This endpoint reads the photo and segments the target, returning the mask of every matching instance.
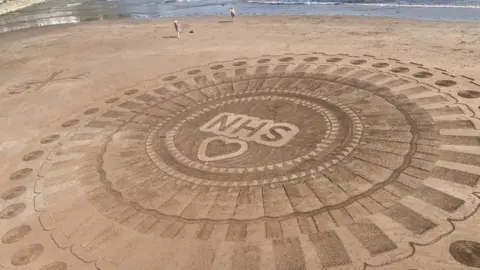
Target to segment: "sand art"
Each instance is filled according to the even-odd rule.
[[[179,269],[367,269],[401,266],[404,260],[416,256],[417,248],[427,248],[454,232],[457,224],[470,218],[478,209],[480,202],[478,186],[480,158],[470,148],[478,145],[480,87],[469,77],[456,77],[438,69],[427,69],[418,63],[403,63],[399,60],[316,53],[309,55],[268,56],[252,59],[240,59],[182,70],[137,84],[77,112],[25,150],[16,170],[8,175],[8,189],[3,193],[0,220],[37,214],[41,227],[32,228],[18,219],[2,237],[2,263],[5,268],[35,264],[45,256],[54,258],[57,251],[72,252],[71,261],[43,261],[41,269],[67,269],[67,265],[94,265],[98,269],[157,269],[158,265]],[[450,245],[450,253],[462,265],[479,267],[479,243],[458,240]],[[36,230],[45,237],[28,238]],[[20,241],[19,248],[4,250]],[[46,87],[52,76],[38,86]]]

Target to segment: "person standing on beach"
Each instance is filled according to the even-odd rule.
[[[180,25],[176,19],[174,22],[174,26],[177,33],[177,38],[180,38]]]
[[[230,13],[232,20],[233,23],[235,20],[235,10],[232,6],[230,9]]]

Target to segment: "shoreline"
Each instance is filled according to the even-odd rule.
[[[216,0],[206,0],[199,2],[182,2],[162,3],[149,0],[140,0],[131,5],[121,0],[95,2],[95,6],[88,2],[71,3],[66,0],[51,1],[38,0],[22,0],[22,3],[40,3],[32,7],[27,7],[18,11],[21,5],[15,4],[17,12],[0,16],[0,33],[20,29],[58,24],[66,24],[102,20],[130,19],[141,21],[154,21],[158,19],[185,18],[201,19],[205,17],[228,16],[228,4],[217,3]],[[280,5],[242,2],[235,4],[238,17],[254,16],[351,16],[400,19],[413,19],[425,21],[442,22],[480,22],[480,14],[476,8],[408,7],[396,7],[341,5]]]
[[[176,18],[181,18],[185,20],[213,20],[225,18],[229,18],[228,16],[210,15],[197,15],[177,16],[153,18],[141,18],[133,16],[130,17],[120,14],[113,16],[104,16],[83,18],[83,20],[78,17],[73,15],[40,19],[34,22],[25,21],[19,24],[12,26],[8,26],[8,24],[0,25],[0,35],[15,31],[19,31],[24,30],[58,26],[69,26],[89,24],[97,22],[104,23],[120,23],[124,22],[141,23],[152,23],[170,21]],[[386,16],[374,15],[370,16],[356,15],[330,14],[309,14],[305,15],[291,14],[265,15],[255,14],[239,15],[238,18],[296,18],[294,19],[309,18],[336,18],[359,19],[370,18],[376,20],[391,20],[433,23],[452,23],[469,24],[478,25],[478,21],[446,20],[435,20],[416,18],[408,18],[400,17],[398,18]],[[49,0],[39,0],[39,3],[45,2]]]
[[[48,1],[46,0],[19,0],[15,1],[11,1],[4,3],[0,4],[0,16],[7,14],[38,4]]]

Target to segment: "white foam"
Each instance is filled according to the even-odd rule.
[[[65,6],[69,7],[81,5],[83,3],[76,2],[78,3],[74,3],[68,4]]]

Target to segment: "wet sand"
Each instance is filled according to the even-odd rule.
[[[237,262],[258,261],[260,269],[301,265],[331,267],[341,263],[345,269],[357,269],[366,258],[373,265],[385,263],[384,269],[463,269],[469,263],[478,263],[477,257],[461,264],[451,257],[448,247],[452,241],[467,239],[478,241],[478,214],[457,225],[454,234],[446,217],[459,219],[476,211],[478,202],[478,161],[478,127],[461,121],[478,117],[480,66],[480,26],[475,23],[440,22],[358,17],[293,17],[238,17],[234,24],[226,16],[179,20],[183,30],[181,39],[176,39],[172,21],[108,21],[30,29],[0,34],[0,168],[2,191],[17,185],[26,185],[26,191],[19,187],[2,202],[2,234],[24,222],[35,224],[30,235],[14,246],[1,246],[0,266],[28,265],[38,270],[49,262],[60,260],[67,261],[70,269],[94,269],[81,261],[95,261],[100,269],[114,269],[117,262],[129,257],[129,240],[139,247],[133,262],[119,262],[125,269],[133,269],[142,263],[155,266],[154,260],[138,250],[163,249],[156,266],[169,262],[171,269],[215,266],[219,269],[230,269],[221,258],[236,258]],[[416,186],[406,189],[419,191],[415,198],[401,201],[428,218],[423,218],[404,207],[387,208],[389,195],[377,199],[385,201],[383,213],[404,225],[403,230],[398,223],[380,228],[348,227],[351,233],[342,234],[346,229],[337,221],[347,217],[339,212],[331,214],[339,228],[335,234],[330,231],[314,236],[305,244],[310,229],[319,234],[321,224],[306,215],[312,211],[304,187],[294,187],[286,192],[293,206],[284,206],[284,191],[272,184],[271,208],[267,204],[257,221],[262,222],[259,230],[216,215],[237,202],[238,190],[233,186],[211,203],[224,199],[196,224],[195,217],[183,222],[174,205],[185,206],[197,196],[187,190],[206,192],[213,189],[195,190],[197,184],[190,183],[177,199],[180,203],[158,207],[170,218],[149,225],[149,212],[100,201],[87,177],[100,166],[107,171],[120,164],[128,174],[129,164],[123,164],[135,147],[145,152],[145,136],[140,126],[149,124],[151,114],[145,114],[124,133],[109,138],[116,145],[102,148],[105,138],[95,136],[109,133],[131,116],[168,96],[160,88],[161,84],[177,82],[177,78],[229,68],[240,70],[244,64],[250,71],[261,77],[262,68],[275,75],[275,71],[263,57],[279,66],[292,61],[292,68],[307,69],[304,62],[323,61],[323,68],[351,79],[370,76],[377,87],[383,79],[393,91],[402,91],[428,111],[428,122],[411,129],[415,133],[436,124],[441,129],[455,129],[440,139],[406,138],[406,151],[417,150],[407,142],[419,140],[418,155],[422,169],[410,171],[417,179],[428,179],[428,185],[436,187],[437,180],[427,177],[437,163],[430,161],[447,150],[459,151],[468,156],[444,154],[447,161],[458,162],[447,168],[457,173],[444,173],[448,179],[468,179],[461,183],[438,182],[439,189],[452,195]],[[53,237],[57,244],[48,235],[56,228],[55,221],[77,211],[85,218],[93,212],[92,221],[74,225],[76,218],[64,219]],[[417,253],[403,250],[409,247],[404,234],[425,241],[443,239],[426,247],[417,247]],[[263,233],[265,229],[268,234],[262,236],[258,246],[242,246],[240,252],[232,242],[256,240],[255,232]],[[199,79],[190,78],[169,86],[190,90],[189,84],[209,84]],[[209,75],[217,83],[232,82],[234,73]],[[155,241],[144,235],[154,224],[163,227]],[[437,91],[444,97],[459,98],[464,105],[457,105],[453,98],[440,102],[431,95]],[[320,251],[331,246],[348,248],[332,256]],[[106,159],[99,166],[92,152],[99,149],[105,152]],[[382,178],[384,169],[397,164],[385,156],[387,164],[374,175]],[[410,91],[425,82],[429,95]],[[294,228],[286,219],[303,211]],[[439,207],[438,212],[428,213],[425,203],[420,199]],[[249,216],[260,208],[244,206],[242,214]],[[383,242],[376,247],[369,233],[376,233]],[[247,200],[238,199],[238,203],[253,204],[256,197],[250,194]],[[392,248],[393,254],[377,257],[382,248]],[[180,191],[166,184],[165,191],[172,196]],[[209,229],[208,242],[197,242],[203,235]],[[411,225],[402,218],[409,215],[417,222]],[[282,209],[293,211],[272,222],[273,217],[284,214]],[[372,107],[389,108],[386,104],[372,102]],[[161,98],[153,99],[151,94],[156,87]],[[408,108],[401,111],[406,115],[419,113]],[[464,140],[454,137],[467,128]],[[351,96],[346,92],[338,97],[348,101]],[[129,226],[145,231],[141,234],[131,231]],[[66,177],[75,178],[75,183],[64,183]],[[193,259],[192,265],[184,265],[187,257]],[[404,117],[390,119],[403,124]],[[315,63],[315,70],[322,70],[322,64]],[[113,171],[106,174],[120,177],[120,173]],[[77,194],[80,201],[67,201]],[[289,233],[303,237],[288,239]],[[393,152],[403,150],[386,145]],[[352,180],[353,188],[360,181],[356,178]],[[461,242],[456,253],[464,252]],[[72,205],[62,213],[58,208]],[[255,269],[244,264],[239,269]],[[134,167],[142,173],[151,170]],[[132,96],[134,102],[122,101]],[[374,221],[381,224],[378,213]],[[302,116],[311,111],[305,107]],[[14,239],[24,237],[17,232]],[[436,144],[445,139],[445,146]],[[34,241],[45,245],[41,249]],[[112,250],[120,245],[119,253]],[[205,195],[204,204],[211,198]],[[400,112],[392,111],[392,118]],[[77,248],[66,248],[78,243]],[[407,102],[401,98],[394,102]],[[44,229],[38,225],[39,217]],[[57,245],[65,248],[57,251]]]

